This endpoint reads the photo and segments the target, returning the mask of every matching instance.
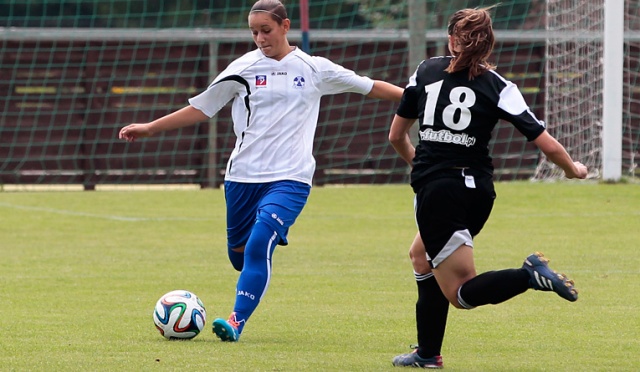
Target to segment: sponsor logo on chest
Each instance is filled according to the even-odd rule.
[[[296,89],[304,89],[306,84],[305,77],[298,75],[291,79],[291,86]],[[266,88],[268,85],[267,75],[255,75],[255,84],[257,88]],[[272,77],[287,77],[289,72],[284,71],[272,71],[271,74]]]
[[[255,81],[256,87],[267,87],[267,76],[265,75],[256,75],[255,78],[256,79]]]

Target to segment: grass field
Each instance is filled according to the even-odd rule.
[[[407,251],[416,229],[412,214],[412,193],[406,185],[373,187],[315,188],[305,209],[289,235],[290,246],[277,248],[274,258],[274,273],[269,291],[237,344],[220,343],[210,331],[210,321],[231,312],[237,275],[226,259],[224,196],[221,190],[190,191],[5,192],[0,194],[0,371],[108,371],[181,370],[234,371],[395,371],[389,361],[415,341],[414,307],[417,294]],[[535,250],[543,251],[556,269],[575,279],[581,298],[570,304],[552,293],[530,291],[506,303],[467,311],[451,309],[443,355],[447,371],[640,371],[640,297],[637,290],[640,279],[640,186],[631,184],[557,183],[497,183],[498,198],[491,219],[476,240],[476,263],[479,271],[521,266],[524,257]],[[172,289],[188,289],[199,295],[207,307],[208,319],[205,331],[192,341],[165,341],[154,328],[151,315],[156,299]]]

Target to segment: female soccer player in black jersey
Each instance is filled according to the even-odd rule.
[[[419,296],[416,306],[418,346],[414,352],[396,356],[393,365],[433,368],[442,368],[441,348],[449,304],[461,309],[471,309],[478,306],[501,303],[529,289],[553,291],[568,301],[577,301],[577,291],[567,277],[550,270],[543,255],[537,252],[526,258],[522,268],[492,271],[476,275],[473,257],[473,237],[479,233],[490,215],[495,198],[492,160],[489,154],[489,143],[492,131],[499,119],[508,121],[552,161],[564,170],[566,177],[584,179],[587,175],[587,168],[579,162],[574,162],[563,146],[545,130],[545,123],[535,117],[516,86],[499,75],[487,60],[495,44],[489,8],[459,10],[451,18],[448,25],[448,45],[451,56],[432,58],[421,63],[410,80],[391,126],[389,140],[400,156],[412,166],[411,185],[416,195],[416,218],[419,230],[410,252],[418,285]],[[417,118],[420,126],[418,146],[414,148],[408,136],[409,129]]]

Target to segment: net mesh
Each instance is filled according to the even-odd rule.
[[[579,159],[592,171],[600,168],[602,116],[602,105],[597,103],[602,100],[602,67],[603,47],[601,37],[596,36],[604,30],[604,0],[593,1],[589,0],[578,1],[556,0],[548,0],[547,29],[555,33],[556,37],[550,38],[547,44],[547,88],[545,117],[549,130],[567,149],[574,158]],[[543,156],[536,175],[537,178],[560,178],[564,172]],[[586,35],[594,37],[579,38]]]
[[[591,177],[599,177],[602,169],[603,93],[603,61],[604,53],[602,39],[604,28],[604,0],[547,0],[547,29],[557,36],[549,39],[547,43],[547,90],[545,108],[545,117],[550,131],[567,149],[572,156],[587,165],[591,172]],[[629,177],[637,177],[638,138],[640,130],[640,123],[638,119],[638,93],[635,85],[638,79],[638,40],[625,42],[624,83],[622,158],[622,175]],[[625,5],[625,32],[638,31],[638,14],[640,2],[636,0],[626,0]],[[563,177],[562,170],[542,156],[535,177],[539,179],[557,179]]]
[[[161,184],[184,183],[214,186],[220,184],[235,140],[228,106],[210,121],[128,144],[116,139],[119,128],[129,123],[150,121],[185,106],[188,98],[204,90],[216,74],[224,69],[229,62],[254,48],[245,20],[252,1],[219,0],[193,1],[52,1],[26,2],[10,0],[0,3],[0,91],[2,95],[0,123],[0,184],[83,184],[87,189],[102,184]],[[426,27],[426,56],[445,55],[446,37],[444,30],[448,17],[459,8],[494,5],[494,1],[451,0],[447,1],[372,1],[309,1],[311,54],[327,57],[363,75],[404,86],[418,62],[409,60],[409,14],[412,3],[423,3],[427,10],[417,17]],[[317,159],[316,184],[408,182],[408,169],[386,140],[396,104],[369,99],[354,93],[323,97],[314,151]],[[498,41],[492,58],[500,73],[517,84],[537,117],[545,118],[545,41],[537,35],[545,26],[546,9],[544,0],[510,0],[493,10]],[[491,149],[498,180],[527,179],[535,173],[540,153],[508,123],[498,123]],[[638,154],[637,82],[634,74],[625,87],[633,99],[626,103],[629,111],[625,116],[626,151]],[[298,1],[287,1],[286,6],[292,21],[291,44],[301,45]],[[627,44],[628,70],[638,70],[638,42]],[[627,14],[639,14],[636,7]]]
[[[640,40],[629,38],[625,43],[625,47],[624,54],[625,58],[624,65],[623,118],[622,149],[622,168],[623,174],[631,178],[636,178],[640,177],[639,166],[638,162],[640,158]],[[625,3],[625,33],[638,35],[640,32],[640,0],[627,0]]]

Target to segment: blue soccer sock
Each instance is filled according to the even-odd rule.
[[[271,257],[279,239],[277,232],[267,224],[258,220],[254,226],[245,248],[244,259],[244,266],[239,277],[236,290],[236,299],[234,310],[236,316],[236,320],[239,324],[237,332],[241,333],[244,326],[249,318],[257,307],[262,297],[266,292],[270,281],[272,264]]]
[[[231,263],[235,270],[240,271],[242,271],[244,264],[244,251],[236,251],[230,248],[228,248],[228,256]]]

